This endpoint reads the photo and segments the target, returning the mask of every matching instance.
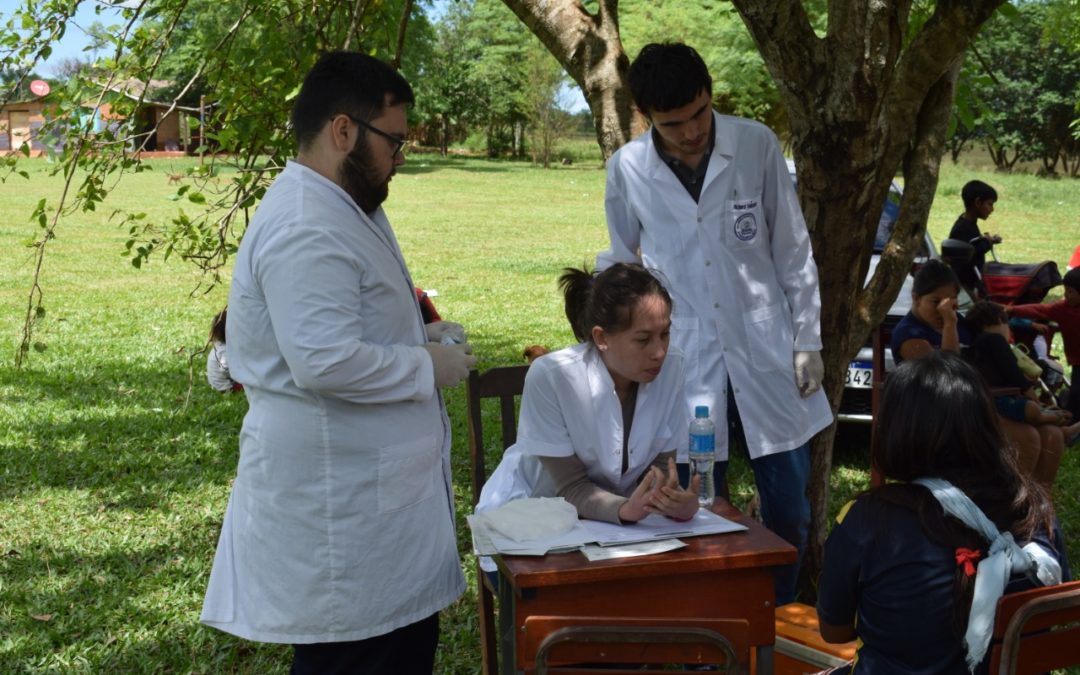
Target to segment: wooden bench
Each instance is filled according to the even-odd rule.
[[[854,659],[857,644],[853,641],[841,644],[831,644],[824,642],[820,634],[816,608],[800,603],[792,603],[777,608],[775,612],[776,620],[776,640],[774,650],[774,675],[803,675],[807,673],[816,673],[822,670],[840,665]]]

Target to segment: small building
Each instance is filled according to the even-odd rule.
[[[29,142],[32,156],[38,156],[44,153],[47,146],[43,139],[39,137],[38,131],[45,122],[44,110],[46,105],[40,97],[34,100],[8,102],[0,107],[0,154],[7,154],[19,151],[23,144]]]
[[[150,95],[172,84],[166,81],[153,80],[148,83],[128,80],[111,84],[107,98],[95,112],[93,105],[84,105],[82,113],[74,113],[83,119],[71,120],[81,126],[86,123],[86,116],[93,114],[92,128],[97,131],[116,126],[124,117],[114,112],[114,104],[108,98],[122,96],[137,101],[142,97],[142,102],[136,112],[135,139],[128,145],[132,152],[141,148],[144,154],[152,153],[156,156],[181,156],[194,151],[201,141],[198,135],[192,136],[193,120],[198,121],[199,108],[176,106],[170,103],[151,100]],[[57,139],[46,138],[41,131],[51,113],[49,99],[47,95],[33,100],[10,102],[0,106],[0,155],[18,152],[25,142],[30,142],[31,156],[40,156],[57,146]]]
[[[136,125],[134,131],[138,139],[134,142],[132,150],[142,147],[144,152],[152,152],[156,154],[185,154],[193,151],[200,144],[198,137],[193,141],[191,129],[193,119],[198,120],[200,109],[152,100],[153,95],[172,85],[170,81],[154,80],[147,82],[131,79],[114,83],[109,88],[109,92],[137,101],[141,98],[142,102],[136,113]],[[112,104],[102,103],[101,117],[107,123],[120,117],[112,113]]]

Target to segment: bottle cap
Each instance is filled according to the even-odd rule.
[[[708,406],[700,405],[695,407],[695,418],[707,418],[709,415],[709,410]]]

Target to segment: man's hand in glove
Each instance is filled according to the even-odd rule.
[[[794,359],[795,381],[801,395],[804,399],[820,389],[824,373],[823,363],[819,351],[811,352],[794,352]]]
[[[449,321],[438,321],[424,325],[428,342],[438,342],[444,344],[461,344],[467,341],[464,327],[460,324]]]
[[[472,355],[472,346],[467,343],[463,344],[445,345],[433,342],[423,345],[433,361],[435,386],[439,388],[453,387],[468,377],[469,369],[477,364],[477,358]]]

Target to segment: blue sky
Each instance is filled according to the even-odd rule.
[[[64,36],[59,42],[53,45],[53,51],[49,59],[39,64],[35,69],[37,73],[46,76],[52,76],[55,65],[69,58],[83,58],[88,55],[82,50],[90,43],[84,30],[95,22],[109,23],[120,20],[110,18],[109,13],[116,15],[115,11],[98,15],[93,11],[96,5],[106,3],[99,3],[92,0],[86,0],[80,4],[73,23],[69,23]],[[0,23],[4,23],[21,4],[20,0],[0,0]]]

